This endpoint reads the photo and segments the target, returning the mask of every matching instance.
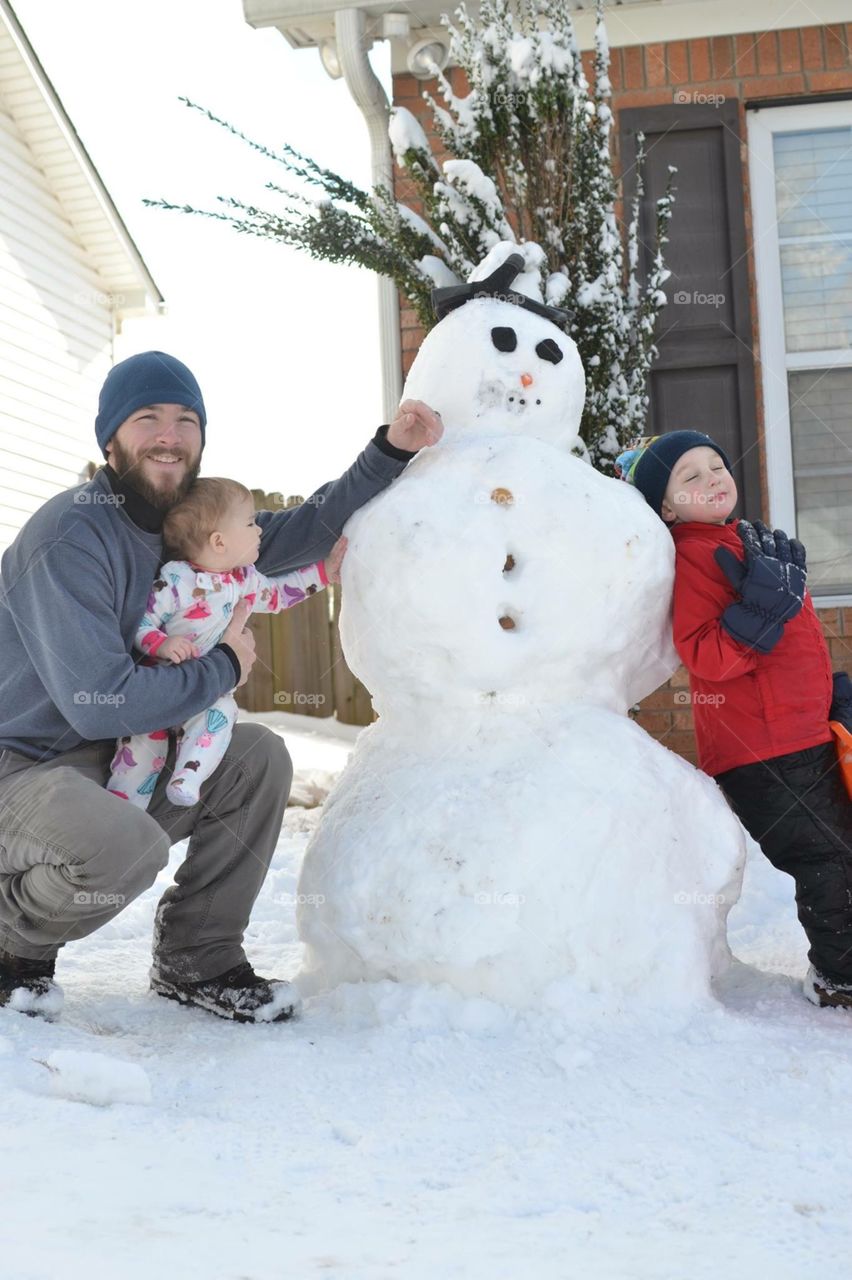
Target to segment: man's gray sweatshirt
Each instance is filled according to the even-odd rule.
[[[161,533],[133,522],[103,468],[87,483],[54,496],[32,515],[0,560],[0,746],[45,761],[86,742],[148,732],[182,723],[236,687],[235,659],[225,645],[200,658],[173,665],[138,666],[131,648],[164,552]],[[349,516],[400,474],[411,455],[388,444],[380,430],[342,477],[321,487],[300,507],[256,513],[262,532],[257,568],[266,575],[280,574],[327,557]]]

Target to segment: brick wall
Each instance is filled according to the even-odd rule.
[[[615,108],[660,104],[673,101],[673,92],[679,88],[695,92],[720,93],[744,102],[769,97],[805,96],[852,89],[852,63],[850,59],[851,23],[676,41],[612,50],[611,75]],[[590,55],[583,56],[591,70]]]
[[[746,104],[763,99],[794,98],[812,99],[820,95],[852,91],[852,22],[795,29],[682,40],[612,49],[610,73],[616,117],[615,139],[618,135],[617,115],[620,109],[701,100],[703,95],[718,95],[740,102],[741,138],[746,139]],[[643,701],[636,718],[641,726],[671,749],[695,763],[696,757],[686,671],[682,667],[667,684]],[[834,668],[852,670],[852,608],[819,610]],[[435,82],[421,82],[408,74],[394,77],[394,99],[418,117],[437,155],[441,155],[428,106],[421,97],[424,89],[438,97]],[[409,369],[423,336],[412,308],[401,297],[401,323],[404,373]],[[749,255],[749,286],[755,356],[759,357],[754,257]],[[751,239],[752,224],[746,144],[741,148],[747,238]],[[410,182],[397,170],[396,183],[397,197],[416,207]],[[449,73],[454,90],[460,94],[467,92],[463,73],[456,68]],[[768,515],[764,451],[761,447],[762,515]],[[758,428],[762,438],[763,409],[761,379],[756,377]],[[592,53],[583,54],[587,75],[592,77]]]

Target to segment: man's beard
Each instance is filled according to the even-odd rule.
[[[123,482],[131,487],[156,509],[162,511],[168,511],[182,500],[199,474],[201,463],[201,454],[197,459],[194,466],[188,467],[183,479],[177,484],[167,482],[162,488],[150,482],[140,466],[144,458],[134,458],[117,440],[113,438],[110,462],[111,467]],[[175,452],[163,450],[154,450],[154,452]],[[184,456],[181,450],[180,456]]]

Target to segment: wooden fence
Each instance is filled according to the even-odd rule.
[[[369,693],[348,668],[343,657],[339,639],[340,585],[336,584],[278,615],[253,614],[249,624],[255,636],[257,658],[247,683],[236,691],[236,701],[243,709],[254,712],[280,710],[318,717],[336,716],[343,724],[366,725],[373,720],[373,711]],[[255,509],[274,510],[299,505],[304,499],[253,489]]]

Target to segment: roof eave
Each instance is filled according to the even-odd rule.
[[[19,21],[9,0],[0,0],[0,12],[18,54],[41,94],[55,126],[80,168],[81,176],[101,215],[130,265],[137,287],[128,290],[125,281],[104,279],[117,318],[155,314],[163,307],[164,298],[89,155]],[[73,214],[65,213],[70,222],[74,224]]]

